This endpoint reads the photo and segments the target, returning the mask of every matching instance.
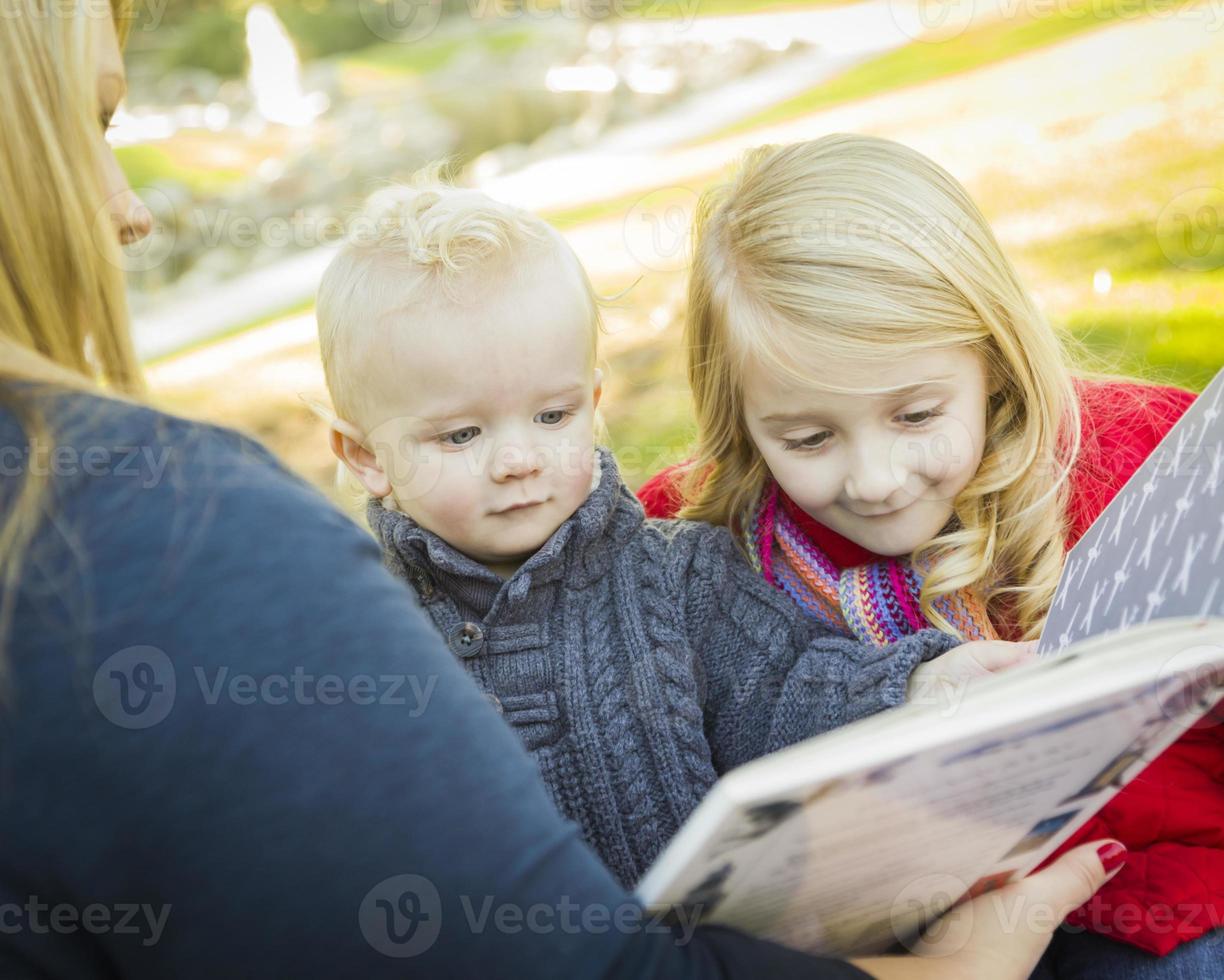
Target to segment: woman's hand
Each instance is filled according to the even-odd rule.
[[[1121,866],[1122,845],[1112,841],[1097,841],[1072,849],[1039,873],[958,906],[936,921],[912,948],[913,956],[873,957],[851,960],[855,965],[881,980],[1027,980],[1048,945],[1053,933],[1065,916],[1088,900]],[[1101,850],[1112,857],[1110,871],[1102,864]]]
[[[1016,642],[998,641],[973,641],[956,647],[936,658],[919,665],[911,675],[907,691],[907,701],[913,703],[956,704],[958,694],[962,694],[970,682],[1030,662],[1036,658],[1037,641]]]

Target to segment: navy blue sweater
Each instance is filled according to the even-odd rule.
[[[426,976],[865,976],[846,964],[809,958],[724,929],[664,930],[644,915],[553,807],[529,756],[434,632],[406,589],[383,570],[374,541],[257,445],[233,433],[82,394],[53,402],[56,445],[29,445],[13,413],[0,409],[0,513],[9,511],[25,472],[47,475],[47,512],[25,561],[3,664],[0,716],[0,976],[74,978]]]

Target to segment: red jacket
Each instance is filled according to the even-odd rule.
[[[1166,751],[1062,847],[1058,853],[1087,840],[1113,836],[1131,850],[1126,866],[1085,905],[1068,917],[1068,922],[1162,955],[1184,942],[1224,924],[1224,703]],[[1072,474],[1067,547],[1073,546],[1196,397],[1181,389],[1120,382],[1078,382],[1083,417],[1081,454]],[[881,558],[814,521],[782,494],[782,502],[802,529],[840,568]],[[652,477],[637,493],[650,517],[673,517],[679,508],[673,466]],[[1007,624],[996,624],[1004,636],[1010,635]]]

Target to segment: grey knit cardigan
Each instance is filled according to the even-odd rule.
[[[645,519],[640,503],[622,482],[612,452],[600,448],[598,482],[587,499],[509,579],[503,579],[405,516],[371,499],[366,512],[389,569],[408,583],[455,655],[532,753],[559,809],[578,824],[586,838],[622,883],[632,887],[721,773],[756,757],[903,702],[913,668],[956,645],[954,637],[927,629],[886,648],[872,647],[831,633],[753,571],[726,529],[692,521]]]

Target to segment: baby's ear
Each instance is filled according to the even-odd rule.
[[[374,453],[365,447],[363,434],[351,423],[335,418],[329,425],[329,444],[333,453],[353,474],[367,491],[376,498],[386,497],[392,489],[388,478]]]
[[[602,392],[602,371],[597,368],[594,372],[594,387],[593,391],[594,397],[594,407],[598,407]]]

